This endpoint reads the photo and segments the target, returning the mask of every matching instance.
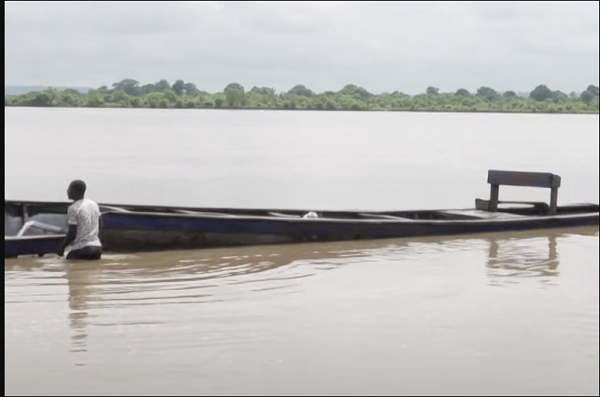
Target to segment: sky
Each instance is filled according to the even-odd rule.
[[[482,86],[500,91],[530,92],[540,84],[565,93],[580,92],[599,82],[599,2],[526,2],[346,2],[342,1],[294,2],[221,2],[217,1],[189,2],[52,2],[6,1],[5,6],[5,86],[106,87],[125,79],[134,79],[142,85],[165,80],[172,84],[178,80],[195,84],[198,89],[213,93],[222,91],[229,83],[239,83],[248,91],[254,86],[272,88],[281,93],[300,84],[318,93],[341,90],[346,84],[355,84],[374,94],[397,91],[413,95],[426,92],[427,87],[436,87],[441,92],[453,92],[461,88],[474,92]]]

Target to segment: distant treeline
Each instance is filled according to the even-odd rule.
[[[288,91],[278,93],[274,89],[265,87],[254,87],[248,91],[239,83],[232,83],[226,86],[222,92],[210,93],[198,89],[195,84],[179,80],[172,84],[165,80],[152,84],[141,85],[137,80],[125,79],[109,87],[105,86],[85,92],[74,89],[47,88],[42,91],[31,92],[19,95],[5,95],[5,106],[46,107],[166,108],[208,109],[263,109],[318,110],[385,111],[435,111],[553,113],[599,113],[599,86],[590,85],[583,92],[566,94],[560,91],[553,91],[545,85],[538,85],[527,95],[519,95],[513,91],[500,92],[488,87],[482,87],[473,93],[461,88],[455,92],[441,93],[437,87],[428,87],[424,94],[410,95],[396,91],[390,93],[374,94],[359,86],[349,84],[339,91],[316,93],[302,85],[297,85]]]

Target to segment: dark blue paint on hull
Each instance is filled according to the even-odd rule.
[[[64,236],[30,236],[30,237],[15,239],[5,239],[5,257],[15,257],[21,255],[44,255],[44,254],[56,252],[58,247]]]
[[[380,238],[479,233],[584,226],[598,224],[598,215],[587,216],[526,218],[522,219],[442,221],[365,221],[314,219],[297,219],[289,220],[271,219],[215,218],[211,219],[201,218],[190,218],[174,216],[160,216],[138,214],[132,215],[115,213],[106,215],[104,222],[106,229],[123,230],[194,232],[232,234],[242,234],[246,233],[257,234],[284,235],[293,238],[313,237],[310,239],[340,240],[366,238]]]

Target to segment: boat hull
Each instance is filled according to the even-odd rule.
[[[553,216],[532,218],[480,220],[430,220],[426,221],[402,220],[292,219],[263,219],[239,217],[229,219],[223,218],[189,218],[173,216],[110,214],[104,219],[105,227],[100,236],[106,249],[116,251],[135,249],[201,248],[231,246],[327,241],[360,240],[405,237],[454,235],[573,227],[598,225],[599,215],[580,214],[571,216]]]
[[[5,245],[4,250],[5,254],[5,258],[16,257],[22,255],[37,255],[42,256],[46,254],[56,252],[58,247],[64,236],[62,235],[57,235],[55,236],[27,236],[15,237],[5,236]]]
[[[582,204],[559,207],[557,215],[539,215],[535,207],[505,211],[491,212],[473,209],[402,211],[390,212],[342,212],[318,211],[318,218],[302,218],[306,211],[290,210],[277,210],[188,208],[133,206],[101,204],[103,223],[100,236],[105,251],[120,252],[274,244],[323,241],[358,240],[426,236],[437,236],[576,227],[598,225],[599,221],[598,204]],[[66,209],[70,203],[16,202],[5,201],[5,257],[23,255],[42,255],[55,252],[66,231]],[[32,223],[43,235],[20,235],[26,223]],[[52,233],[59,229],[62,233]]]

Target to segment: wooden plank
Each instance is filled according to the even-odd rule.
[[[557,212],[557,198],[558,188],[554,186],[551,190],[550,207],[548,213],[552,215],[556,214]]]
[[[412,219],[384,214],[363,213],[359,213],[358,215],[367,219],[378,219],[376,218],[383,219],[397,220],[408,221],[415,221]]]
[[[128,210],[120,207],[105,205],[99,205],[101,212],[104,211],[126,212],[131,212]]]
[[[486,211],[490,211],[490,201],[477,198],[476,197],[475,204],[475,208],[478,210]]]
[[[520,219],[527,218],[527,216],[505,212],[490,212],[486,210],[472,209],[468,209],[464,210],[451,210],[439,211],[447,214],[454,215],[473,216],[482,219]]]
[[[299,215],[293,214],[289,214],[273,211],[269,211],[268,214],[269,215],[277,217],[286,218],[301,218],[301,216]]]
[[[488,183],[492,185],[501,185],[524,186],[548,188],[556,188],[560,187],[561,180],[560,176],[550,173],[528,172],[493,170],[488,170]]]
[[[230,214],[216,212],[200,211],[195,211],[183,209],[177,209],[172,211],[176,212],[175,213],[191,215],[206,216],[214,216],[229,217],[234,216],[236,215]]]
[[[499,200],[498,205],[514,204],[523,206],[529,206],[533,209],[536,209],[542,212],[546,212],[550,209],[547,203],[539,201],[511,201]],[[490,205],[490,201],[476,198],[475,203],[475,208],[481,210],[489,211]]]
[[[496,211],[498,206],[499,196],[499,185],[497,184],[492,184],[491,187],[490,194],[489,207],[489,211]]]

